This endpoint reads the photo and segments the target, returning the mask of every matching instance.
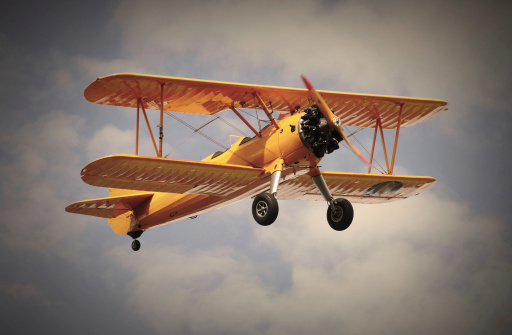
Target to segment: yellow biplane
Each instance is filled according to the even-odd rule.
[[[84,94],[88,101],[99,104],[128,107],[137,109],[137,126],[135,155],[115,155],[101,158],[90,163],[81,170],[82,180],[90,185],[110,188],[110,197],[76,202],[66,207],[67,212],[107,218],[113,232],[133,237],[132,250],[139,250],[140,243],[138,239],[145,230],[185,218],[193,218],[198,215],[250,197],[254,198],[252,212],[255,221],[264,226],[272,224],[278,216],[278,200],[293,199],[327,201],[327,221],[334,230],[341,231],[349,227],[354,214],[351,202],[364,203],[380,203],[408,198],[432,187],[436,183],[433,177],[393,175],[399,129],[420,123],[447,109],[446,101],[414,98],[318,91],[302,76],[306,89],[265,86],[135,74],[117,74],[99,78],[87,87]],[[230,109],[254,133],[254,137],[241,138],[224,151],[215,153],[200,161],[162,158],[163,113],[174,112],[213,115]],[[368,165],[368,173],[321,172],[318,165],[323,157],[337,149],[342,141]],[[374,128],[373,144],[369,163],[352,144],[341,126]],[[140,111],[145,118],[157,157],[138,156]],[[262,109],[268,117],[268,125],[258,131],[239,112],[243,109]],[[386,173],[376,174],[371,172],[378,132],[386,161]],[[160,111],[159,144],[155,141],[145,112],[149,109]],[[383,129],[395,130],[395,140],[390,163],[384,139]],[[280,113],[276,121],[273,112]]]

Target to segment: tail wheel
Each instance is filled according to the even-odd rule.
[[[331,228],[337,231],[342,231],[346,229],[351,225],[353,218],[354,214],[352,205],[349,201],[345,199],[340,198],[333,200],[333,204],[328,207],[327,214],[327,219],[329,224]]]
[[[141,245],[140,241],[136,240],[133,240],[133,241],[131,246],[133,251],[138,251],[140,249]]]
[[[278,215],[279,209],[277,199],[272,195],[268,193],[262,193],[255,197],[252,207],[252,213],[254,218],[257,223],[263,226],[267,226],[273,223],[276,219]]]

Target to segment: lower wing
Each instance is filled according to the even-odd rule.
[[[375,174],[330,172],[321,172],[334,199],[340,197],[355,203],[368,203],[375,204],[404,199],[416,195],[429,189],[434,186],[436,181],[433,177],[387,175]],[[278,199],[289,200],[302,200],[325,201],[323,197],[309,176],[304,175],[294,179],[287,180],[279,185]]]
[[[244,166],[225,164],[206,163],[201,161],[194,161],[127,155],[114,155],[98,159],[88,164],[82,171],[82,180],[91,185],[96,186],[154,192],[179,193],[177,194],[188,193],[206,195],[227,196],[243,188],[264,175],[263,169]]]

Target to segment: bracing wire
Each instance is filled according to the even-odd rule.
[[[371,156],[371,154],[361,142],[354,136],[355,141],[362,147],[367,154]],[[381,173],[384,174],[384,169],[378,161],[374,159],[375,162],[378,166],[379,164],[380,169],[372,165],[374,167]],[[356,132],[355,132],[350,135],[355,135]],[[361,127],[360,129],[362,129]]]
[[[351,133],[346,137],[353,137],[358,144],[359,142],[359,144],[367,154],[371,156],[371,154],[366,148],[357,138],[355,135],[355,134],[364,129],[364,127],[360,127],[360,128]],[[373,161],[375,163],[379,166],[378,167],[373,164],[372,165],[373,169],[374,168],[382,174],[385,174],[385,170],[379,162],[374,158]],[[343,146],[351,151],[347,145],[345,143],[341,142]]]
[[[253,118],[258,120],[259,118],[256,116],[255,116],[248,112],[243,109],[240,109],[238,110],[249,116]],[[257,109],[256,112],[257,114]]]
[[[365,127],[361,127],[359,128],[347,135],[347,137],[349,137],[353,136],[359,132],[365,129]]]
[[[254,165],[250,162],[241,156],[236,153],[236,152],[229,150],[229,147],[227,147],[222,144],[206,134],[200,130],[202,128],[216,120],[221,118],[222,117],[218,116],[204,125],[198,128],[196,128],[191,125],[185,121],[181,119],[172,113],[167,111],[165,111],[165,113],[190,129],[194,131],[193,132],[192,134],[196,133],[199,134],[220,147],[225,151],[230,151],[231,153],[247,163],[251,166],[254,167]],[[228,125],[232,125],[228,122],[227,123]]]
[[[178,117],[171,112],[165,111],[166,114],[187,127],[193,131],[193,132],[179,143],[175,148],[177,148],[168,153],[165,157],[167,157],[178,148],[180,147],[187,141],[196,133],[197,133],[220,147],[225,151],[230,149],[200,130],[218,119],[244,136],[249,137],[245,132],[240,129],[230,122],[218,115],[213,119],[209,121],[200,127],[196,128]],[[355,135],[359,132],[365,128],[361,127],[354,131],[349,134],[348,137],[354,137],[354,138],[368,155],[372,155],[368,151],[357,138]],[[381,174],[385,174],[385,170],[379,162],[374,158],[374,162],[379,166],[372,164],[372,167],[379,171]],[[252,166],[252,164],[242,157],[233,152],[232,153]],[[260,121],[264,121],[253,115],[242,110],[246,114]],[[350,151],[352,151],[344,142],[340,142],[344,147]]]
[[[217,141],[201,131],[199,130],[203,127],[197,128],[196,128],[176,116],[170,112],[165,111],[166,114],[184,125],[189,128],[195,133],[197,133],[211,141],[211,142],[216,144],[225,150],[228,148],[226,147]],[[209,121],[209,123],[214,121],[216,119]]]
[[[226,124],[232,128],[237,131],[245,137],[250,137],[246,133],[237,127],[236,126],[225,119],[223,118],[219,115],[218,118],[219,119]]]
[[[220,116],[216,116],[215,118],[209,121],[200,127],[196,129],[180,142],[179,144],[174,147],[174,149],[169,152],[165,157],[166,158],[172,154],[175,150],[179,148],[185,143],[197,132],[201,129],[205,127],[216,120],[220,118]],[[191,125],[189,128],[193,128]]]

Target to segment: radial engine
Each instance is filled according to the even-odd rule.
[[[328,155],[339,148],[339,142],[343,140],[342,136],[335,130],[329,127],[328,123],[316,105],[312,105],[311,107],[305,110],[298,123],[299,135],[301,140],[305,147],[314,153],[317,158],[322,158],[327,153]]]

